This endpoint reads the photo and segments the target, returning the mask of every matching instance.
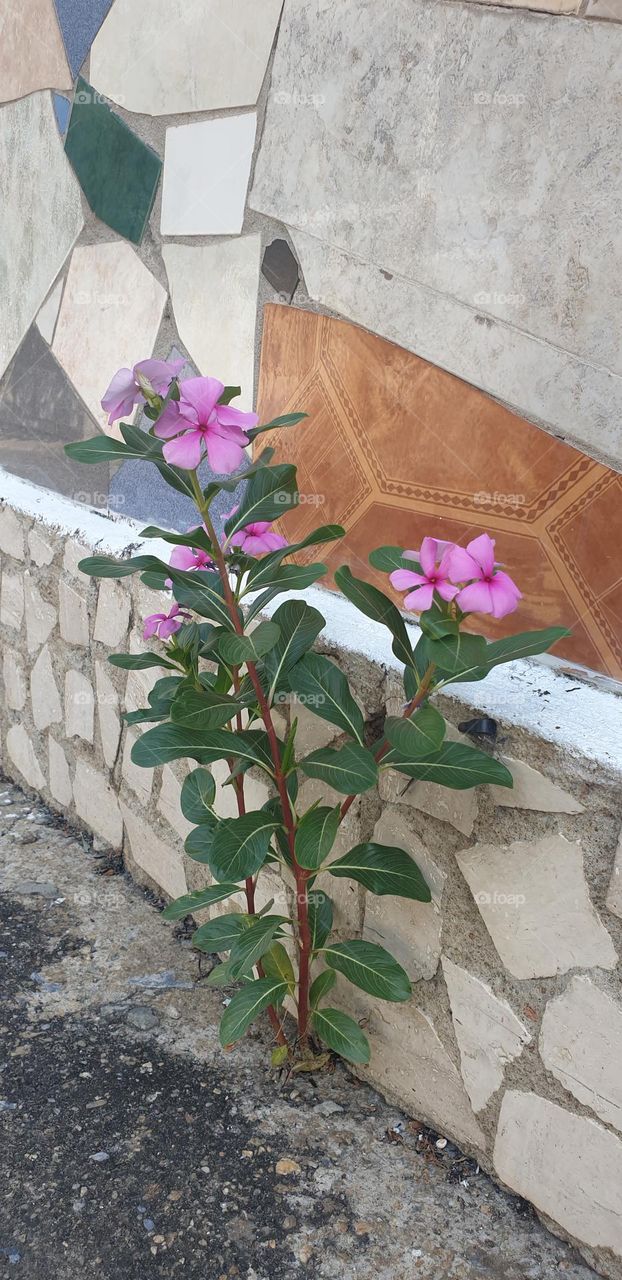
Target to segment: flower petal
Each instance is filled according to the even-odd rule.
[[[481,571],[479,565],[464,547],[456,545],[449,551],[446,569],[451,582],[458,583],[466,582],[472,579],[481,577]]]
[[[115,421],[131,412],[135,404],[144,397],[136,385],[133,371],[127,368],[121,368],[114,376],[101,401],[102,408],[109,414],[108,424],[111,425]]]
[[[489,576],[493,573],[495,564],[494,554],[495,542],[486,532],[471,541],[467,545],[467,551],[482,569],[484,575]]]
[[[197,567],[198,559],[195,549],[184,546],[176,546],[173,550],[170,557],[169,563],[171,567],[183,570],[191,570]]]
[[[504,571],[497,571],[493,577],[490,586],[492,602],[492,612],[494,617],[501,618],[515,610],[522,596],[514,581]]]
[[[181,381],[180,386],[180,407],[182,414],[184,410],[183,406],[188,405],[196,412],[199,424],[206,425],[211,414],[224,390],[224,384],[215,378],[207,377],[197,377]]]
[[[436,540],[430,537],[425,537],[422,542],[419,554],[419,559],[423,572],[426,576],[430,576],[435,569],[437,556],[437,544]]]
[[[169,362],[156,359],[146,359],[134,365],[134,373],[136,377],[140,375],[149,382],[157,394],[164,396],[168,390],[171,382],[184,368],[185,363],[183,359]]]
[[[164,445],[163,452],[165,460],[172,465],[185,469],[195,469],[199,464],[201,457],[201,447],[203,436],[202,431],[190,429]]]
[[[224,426],[236,426],[242,428],[251,428],[257,425],[259,421],[258,415],[253,413],[246,413],[238,409],[233,406],[217,405],[215,411],[219,423]]]
[[[396,570],[390,573],[389,579],[393,587],[399,591],[404,591],[413,586],[420,586],[426,583],[425,577],[413,571],[407,570]]]
[[[493,608],[490,584],[480,580],[464,587],[456,597],[457,603],[462,611],[466,613],[474,612],[487,613],[493,613]]]
[[[438,593],[444,601],[450,601],[454,599],[458,593],[459,588],[453,585],[446,579],[441,579],[439,578],[436,583],[436,589]]]
[[[218,474],[230,474],[238,469],[241,465],[244,457],[242,448],[236,441],[210,431],[206,436],[206,441],[209,463],[213,471]]]
[[[433,585],[425,583],[404,597],[404,606],[408,609],[418,612],[423,612],[430,608],[433,602],[434,589]]]
[[[154,427],[154,434],[159,438],[168,438],[178,433],[188,425],[186,419],[182,418],[179,412],[177,403],[171,401],[167,405],[156,421]]]

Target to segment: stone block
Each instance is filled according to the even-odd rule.
[[[55,553],[54,546],[45,538],[37,527],[33,525],[28,534],[28,543],[31,559],[39,567],[45,567],[52,563]]]
[[[552,976],[575,967],[600,966],[607,969],[615,968],[617,957],[611,938],[592,905],[584,875],[582,848],[559,835],[552,835],[531,843],[518,841],[504,847],[478,844],[456,855],[459,866],[470,888],[494,944],[503,962],[514,976],[521,979]]]
[[[6,748],[9,757],[27,783],[35,790],[40,792],[45,788],[46,780],[39,763],[32,742],[23,725],[12,725],[6,735]]]
[[[88,647],[90,639],[87,601],[84,595],[78,591],[65,580],[61,579],[59,583],[59,625],[62,638],[70,644],[77,646]]]
[[[68,539],[65,543],[63,562],[63,568],[70,576],[79,578],[83,584],[91,580],[79,570],[78,566],[80,561],[91,554],[93,550],[73,539]]]
[[[23,561],[25,553],[25,544],[23,523],[11,508],[7,506],[0,508],[0,550],[14,559]]]
[[[481,1111],[503,1083],[505,1066],[520,1055],[525,1044],[531,1042],[531,1035],[506,1001],[501,999],[481,980],[443,956],[442,968],[449,995],[453,1023],[460,1052],[461,1070],[466,1089],[475,1112]]]
[[[162,769],[162,777],[160,793],[158,798],[157,807],[183,842],[193,828],[193,824],[184,817],[180,805],[181,789],[182,785],[170,765],[164,765]]]
[[[134,861],[155,883],[161,889],[172,898],[180,896],[187,891],[183,854],[180,849],[164,843],[154,832],[152,826],[137,816],[123,801],[121,807],[131,854]]]
[[[2,581],[0,593],[0,623],[15,630],[21,630],[24,613],[24,594],[23,579],[21,575],[4,570],[2,576]]]
[[[122,770],[122,776],[128,785],[145,805],[149,804],[153,785],[154,773],[154,768],[145,768],[134,763],[131,758],[131,752],[135,743],[141,735],[141,733],[129,727],[126,733],[123,751]]]
[[[365,896],[365,909],[363,937],[388,949],[405,969],[412,981],[432,978],[437,970],[441,952],[441,904],[446,875],[433,860],[423,844],[394,809],[385,808],[375,828],[373,838],[378,843],[404,849],[417,863],[432,893],[432,901],[428,903],[387,895],[379,897],[369,892]]]
[[[619,1189],[622,1184],[622,1142],[613,1134],[591,1119],[577,1115],[531,1092],[508,1091],[503,1098],[494,1150],[494,1167],[499,1178],[516,1193],[528,1200],[565,1230],[590,1247],[610,1249],[618,1257],[622,1257],[622,1220],[619,1207]]]
[[[73,794],[69,766],[62,746],[57,743],[53,737],[49,734],[48,743],[49,773],[49,786],[52,796],[64,808],[68,808],[72,804]]]
[[[622,831],[621,833],[618,842],[613,870],[606,901],[607,909],[622,919]]]
[[[103,579],[100,583],[94,633],[94,639],[102,643],[112,650],[121,645],[126,637],[129,622],[131,602],[130,592],[127,586],[113,580]]]
[[[67,738],[78,737],[92,744],[94,736],[94,712],[95,704],[93,688],[89,679],[80,672],[74,669],[69,669],[65,677],[65,730]]]
[[[622,1131],[622,1006],[593,984],[587,975],[573,977],[564,993],[547,1004],[543,1018],[539,1042],[540,1054],[545,1066],[578,1101],[589,1107],[604,1121]]]
[[[24,576],[24,598],[26,622],[27,649],[30,654],[34,654],[50,637],[55,627],[57,619],[57,611],[52,605],[45,601],[28,572]]]
[[[62,719],[62,711],[61,702],[53,670],[49,650],[46,644],[41,651],[32,669],[30,682],[32,713],[35,726],[38,730],[43,730],[55,723],[59,723]]]
[[[122,845],[123,828],[121,814],[115,791],[104,774],[90,765],[84,759],[78,758],[76,766],[73,788],[76,811],[90,829],[118,850]]]
[[[23,664],[20,657],[11,649],[6,649],[4,653],[3,668],[3,676],[6,706],[10,709],[19,711],[23,709],[26,701],[27,691],[26,676]]]
[[[110,677],[108,665],[97,660],[95,664],[95,680],[97,713],[102,750],[107,767],[112,770],[116,760],[122,728],[119,712],[119,695]]]
[[[504,807],[532,810],[541,812],[575,814],[584,812],[584,807],[568,792],[558,786],[536,769],[522,761],[501,755],[501,760],[511,772],[513,779],[512,789],[490,785],[490,792],[495,804]]]

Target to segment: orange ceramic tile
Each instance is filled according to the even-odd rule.
[[[294,541],[318,524],[336,520],[347,528],[344,540],[324,557],[332,574],[342,562],[387,591],[389,579],[370,568],[366,555],[374,546],[392,543],[415,549],[426,534],[464,543],[486,529],[496,540],[497,559],[505,563],[525,594],[518,613],[500,622],[486,618],[486,631],[492,637],[554,624],[572,627],[574,633],[555,648],[559,655],[622,678],[622,586],[619,569],[622,540],[622,477],[502,407],[480,391],[389,342],[346,322],[275,304],[265,307],[258,410],[263,421],[282,413],[305,410],[311,415],[301,427],[261,437],[276,449],[276,459],[296,462],[302,501],[283,521],[283,529]]]

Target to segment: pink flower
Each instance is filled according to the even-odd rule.
[[[283,548],[288,545],[287,540],[280,535],[271,531],[271,522],[261,521],[250,523],[235,533],[230,540],[230,545],[239,547],[245,554],[256,556]]]
[[[468,543],[466,549],[456,545],[450,553],[449,574],[453,582],[468,582],[456,595],[456,601],[461,610],[466,613],[473,612],[488,613],[497,618],[501,618],[516,609],[522,594],[509,576],[497,568],[494,558],[495,541],[485,532]]]
[[[214,565],[213,558],[203,549],[184,546],[176,546],[172,551],[169,562],[171,567],[186,571],[209,569]],[[202,526],[195,526],[195,528],[202,528]]]
[[[178,604],[174,602],[168,614],[158,613],[149,616],[144,620],[143,638],[148,639],[156,635],[162,640],[166,640],[181,628],[185,620],[191,616],[187,611],[181,610]]]
[[[450,601],[458,594],[458,587],[451,584],[449,577],[449,565],[454,545],[427,536],[423,541],[419,552],[409,551],[404,552],[404,558],[419,560],[423,574],[407,570],[395,570],[390,575],[390,581],[397,590],[404,591],[411,587],[416,588],[404,597],[404,606],[417,612],[423,612],[431,607],[435,591],[446,601]]]
[[[243,450],[249,439],[242,428],[255,426],[259,420],[256,414],[242,412],[230,406],[220,405],[218,401],[224,390],[224,385],[213,377],[199,377],[185,380],[180,386],[179,416],[176,421],[158,421],[154,428],[154,434],[169,441],[163,448],[164,457],[170,464],[186,469],[195,469],[200,463],[204,443],[206,448],[210,466],[215,473],[228,474],[236,470],[243,462]]]
[[[185,365],[183,360],[168,362],[152,359],[147,359],[136,364],[133,369],[121,368],[114,376],[101,402],[102,407],[109,415],[108,424],[112,426],[113,422],[131,413],[135,405],[146,400],[145,390],[165,397],[173,378],[179,374]]]

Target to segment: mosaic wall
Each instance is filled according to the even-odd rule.
[[[0,17],[0,248],[4,306],[0,315],[0,465],[31,481],[111,513],[184,529],[193,516],[188,503],[134,463],[85,469],[67,459],[61,445],[108,428],[99,401],[114,371],[149,355],[185,357],[188,369],[242,385],[241,408],[259,399],[262,415],[305,407],[312,420],[286,448],[295,450],[304,488],[349,534],[330,562],[348,558],[367,574],[365,546],[388,540],[415,547],[423,532],[441,531],[459,540],[487,527],[525,590],[524,625],[566,622],[574,631],[558,654],[619,678],[622,587],[615,554],[622,532],[618,467],[622,458],[622,371],[617,333],[620,281],[611,268],[621,234],[615,199],[620,170],[622,34],[615,0],[590,0],[586,16],[610,21],[568,22],[559,13],[579,12],[575,0],[547,0],[545,17],[478,4],[390,0],[380,14],[368,0],[25,0]],[[287,529],[306,529],[318,511],[310,502],[291,515]]]

